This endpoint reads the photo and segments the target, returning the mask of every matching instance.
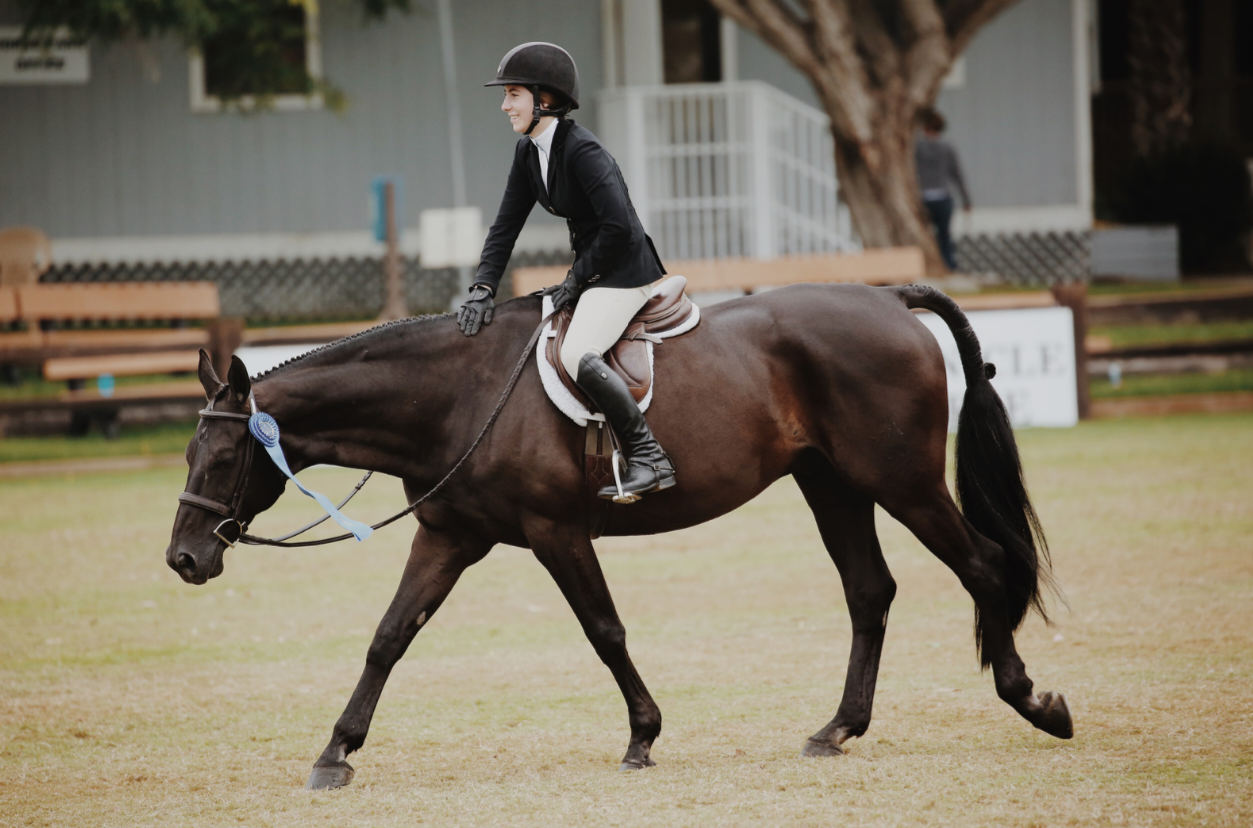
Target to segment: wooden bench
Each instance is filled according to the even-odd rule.
[[[776,287],[800,283],[859,283],[879,285],[912,283],[925,277],[925,263],[921,249],[916,246],[869,250],[852,254],[830,254],[788,257],[766,260],[743,258],[681,261],[667,264],[669,273],[685,275],[689,293],[734,290],[752,291],[764,287]],[[564,280],[568,267],[517,268],[513,272],[514,295],[521,296]]]
[[[120,408],[146,404],[165,405],[181,400],[193,404],[204,399],[198,382],[162,382],[104,390],[82,387],[86,381],[106,375],[131,376],[194,372],[198,366],[200,348],[207,349],[222,376],[242,336],[242,321],[221,319],[217,286],[210,282],[116,283],[23,285],[0,290],[0,321],[25,323],[26,330],[0,333],[0,365],[40,365],[47,381],[67,381],[70,389],[59,397],[0,406],[0,414],[31,413],[38,409],[70,409],[73,415],[71,431],[81,432],[97,421],[107,434],[115,433]],[[147,327],[118,327],[54,330],[53,325],[66,322],[144,323]],[[191,321],[204,323],[197,327],[183,327]]]
[[[130,409],[133,420],[153,423],[193,417],[204,404],[204,392],[197,378],[139,385],[119,386],[106,396],[94,387],[62,391],[54,397],[10,400],[0,403],[0,437],[10,434],[49,434],[56,433],[85,434],[94,424],[110,439],[118,433],[120,409]]]
[[[169,351],[163,352],[52,358],[43,363],[43,374],[45,379],[51,381],[82,380],[108,375],[115,376],[135,376],[195,372],[199,364],[199,350],[193,351]]]
[[[216,285],[211,282],[120,282],[116,283],[102,283],[42,284],[16,287],[21,317],[28,320],[143,320],[206,319],[220,317],[220,306]]]
[[[241,344],[262,346],[271,345],[311,344],[324,344],[365,331],[380,324],[378,320],[368,320],[254,328],[250,328],[242,332]]]
[[[0,287],[0,323],[10,323],[18,320],[18,310],[16,292],[15,288],[7,287]]]
[[[216,365],[229,361],[243,328],[239,321],[220,319],[220,306],[216,285],[210,282],[154,283],[38,284],[0,290],[0,322],[24,322],[27,330],[0,333],[0,363],[14,365],[39,365],[48,359],[75,356],[124,354],[181,349],[194,352],[203,347],[210,352]],[[83,329],[53,329],[55,322],[166,322],[174,327]],[[204,321],[203,327],[180,327],[188,321]]]

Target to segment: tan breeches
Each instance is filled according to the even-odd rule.
[[[629,322],[651,296],[652,285],[633,288],[592,288],[584,291],[578,299],[570,325],[561,349],[560,358],[565,369],[572,378],[577,378],[579,361],[587,352],[594,352],[601,357],[618,340]]]

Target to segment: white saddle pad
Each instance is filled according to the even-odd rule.
[[[546,393],[559,410],[581,427],[586,427],[589,420],[603,422],[605,417],[600,413],[593,414],[567,389],[546,356],[547,342],[557,334],[551,320],[546,326],[535,351],[539,373]],[[646,341],[650,373],[654,375],[648,393],[638,404],[641,411],[646,411],[650,404],[657,384],[657,379],[654,368],[654,343]],[[694,304],[692,314],[684,324],[674,329],[657,335],[661,339],[673,337],[692,329],[698,324],[700,316],[699,307]],[[546,316],[552,312],[551,296],[543,296],[542,315]]]

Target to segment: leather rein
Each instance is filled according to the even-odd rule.
[[[247,524],[239,519],[239,510],[251,470],[256,441],[250,433],[246,442],[243,468],[229,504],[186,491],[178,495],[178,502],[224,516],[224,520],[215,527],[213,534],[232,548],[238,544],[292,548],[319,546],[338,542],[354,537],[351,532],[324,539],[299,541],[289,540],[319,525],[331,516],[327,515],[293,532],[274,538],[262,538],[247,533]],[[523,369],[545,327],[555,312],[543,318],[525,347],[492,413],[468,449],[431,490],[411,503],[403,510],[371,526],[371,530],[382,528],[413,512],[439,492],[474,453],[494,424],[515,387]],[[248,423],[252,414],[212,410],[218,395],[226,387],[224,383],[199,415],[202,420],[233,420]],[[340,504],[340,509],[359,492],[374,472],[370,470]],[[250,392],[249,403],[255,414],[255,400]]]

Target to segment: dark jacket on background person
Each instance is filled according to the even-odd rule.
[[[922,135],[916,138],[914,147],[916,167],[920,190],[924,201],[935,201],[947,197],[952,199],[952,187],[955,186],[961,196],[964,207],[969,208],[971,203],[956,151],[947,141]]]
[[[589,130],[566,118],[549,127],[555,130],[549,162],[547,189],[542,182],[537,148],[529,137],[519,139],[502,202],[485,242],[474,284],[485,284],[497,290],[517,237],[537,200],[546,211],[567,219],[571,245],[577,257],[572,268],[575,279],[584,287],[630,288],[649,284],[663,277],[665,270],[632,205],[624,179],[614,159]]]

